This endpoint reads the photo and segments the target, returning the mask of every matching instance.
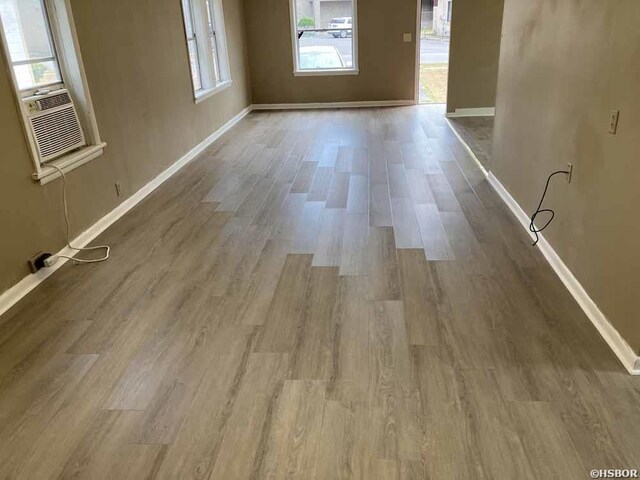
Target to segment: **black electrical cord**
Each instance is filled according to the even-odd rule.
[[[538,206],[534,214],[532,215],[531,220],[529,227],[530,232],[535,235],[535,240],[532,245],[535,246],[539,241],[539,236],[538,234],[548,227],[553,220],[556,213],[551,209],[543,209],[542,206],[543,203],[548,190],[551,179],[556,175],[561,174],[569,175],[571,171],[564,170],[562,171],[556,171],[550,174],[548,178],[541,198]],[[540,228],[535,227],[535,221],[537,216],[541,213],[550,213],[550,217],[546,223]]]

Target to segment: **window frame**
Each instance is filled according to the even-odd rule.
[[[299,44],[297,22],[296,0],[289,0],[290,22],[290,27],[292,44],[293,64],[293,76],[328,76],[351,75],[359,75],[358,48],[358,11],[357,0],[352,0],[352,66],[338,69],[300,69],[299,64]]]
[[[218,45],[218,27],[216,18],[218,12],[215,13],[214,0],[205,0],[206,7],[208,18],[207,16],[207,21],[211,26],[208,36],[210,46],[212,62],[212,77],[215,84],[217,85],[223,82],[223,76],[221,68],[220,55],[220,48]],[[224,36],[224,31],[221,35]]]
[[[189,71],[192,80],[191,84],[195,103],[199,103],[213,95],[230,87],[232,83],[224,23],[224,14],[221,0],[181,0],[186,45]],[[189,42],[195,40],[196,48],[197,64],[199,71],[200,88],[196,88],[190,56]],[[189,15],[194,33],[193,39],[189,35],[187,24],[187,15]],[[209,30],[209,20],[213,29]]]
[[[43,185],[52,181],[61,176],[59,172],[50,165],[56,166],[66,173],[102,155],[107,144],[101,139],[85,72],[72,10],[70,0],[42,0],[45,9],[47,24],[62,83],[58,83],[27,90],[20,90],[14,68],[4,27],[0,24],[0,41],[2,48],[5,67],[11,80],[14,97],[23,127],[23,131],[34,165],[33,179]],[[87,145],[44,164],[40,163],[37,146],[29,125],[29,115],[24,100],[30,94],[44,88],[53,91],[64,88],[68,90],[74,102]]]
[[[39,0],[45,19],[45,26],[47,35],[53,56],[19,61],[13,61],[10,52],[7,55],[7,61],[14,70],[15,76],[15,66],[30,65],[45,62],[53,62],[58,76],[60,79],[59,81],[19,90],[23,98],[33,96],[38,90],[50,88],[64,85],[64,78],[60,63],[60,59],[58,54],[55,40],[53,36],[51,22],[49,12],[49,8],[45,0]],[[6,42],[8,51],[8,42]]]
[[[191,0],[182,0],[183,9],[183,17],[185,29],[185,33],[187,44],[187,52],[189,59],[189,65],[192,78],[194,93],[201,91],[204,87],[202,81],[202,68],[200,64],[199,46],[196,32],[194,15],[191,6]],[[195,83],[196,74],[193,70],[191,62],[191,42],[193,42],[193,46],[196,59],[197,79],[199,87],[196,87],[196,81]],[[189,22],[191,26],[191,33],[189,30],[187,23],[187,15],[189,18]]]

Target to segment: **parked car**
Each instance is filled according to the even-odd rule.
[[[332,35],[335,38],[345,38],[352,35],[353,28],[352,21],[352,17],[339,17],[331,19],[328,27],[330,30],[328,33]],[[331,30],[332,29],[339,29],[337,30]]]
[[[317,69],[334,69],[345,68],[346,65],[338,50],[332,46],[306,46],[299,49],[299,67],[302,70]]]

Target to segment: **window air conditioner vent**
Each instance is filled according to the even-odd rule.
[[[35,100],[35,104],[37,105],[39,111],[43,111],[51,109],[59,106],[72,104],[71,98],[67,92],[60,93],[62,94],[51,95],[41,99]]]
[[[41,164],[54,159],[72,150],[86,145],[84,134],[74,105],[67,91],[63,90],[44,96],[31,97],[24,100],[27,106],[29,126],[36,144]]]

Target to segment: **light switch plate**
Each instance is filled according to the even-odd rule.
[[[412,34],[410,33],[404,33],[403,36],[403,41],[406,43],[408,43],[412,41]]]

